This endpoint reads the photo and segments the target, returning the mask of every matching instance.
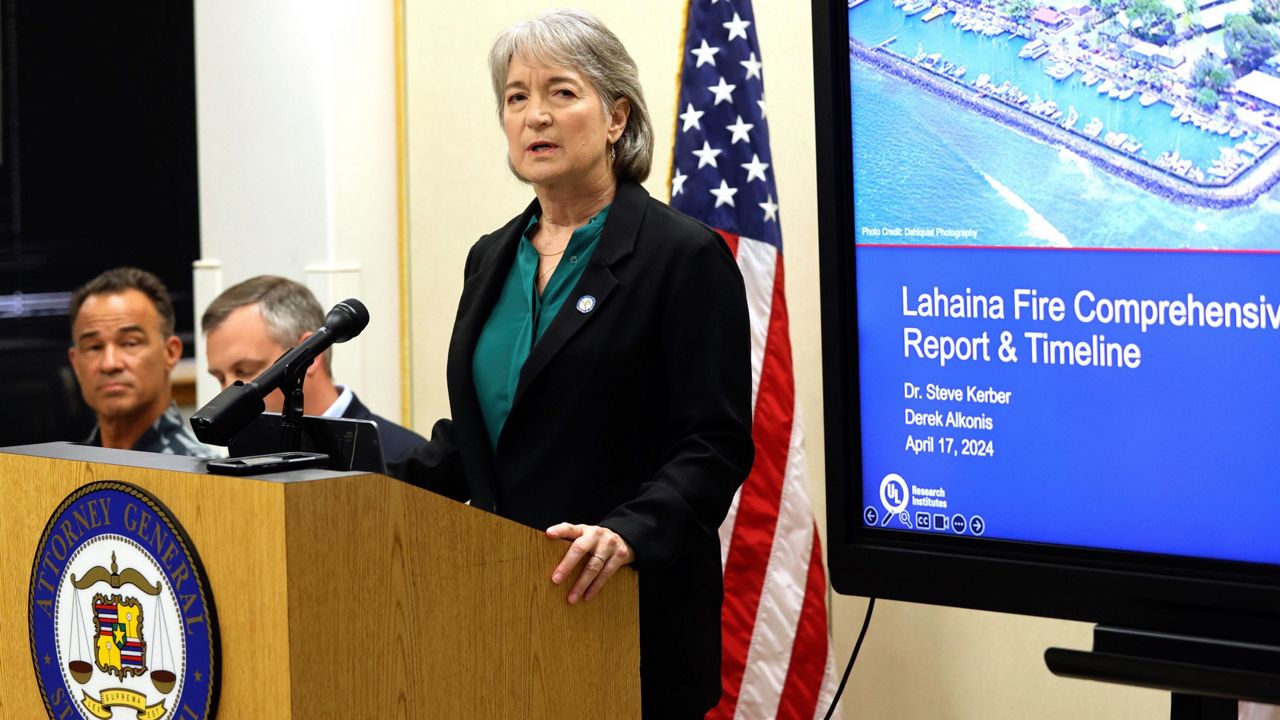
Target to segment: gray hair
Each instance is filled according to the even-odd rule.
[[[285,349],[295,346],[303,335],[320,327],[325,322],[325,311],[313,294],[306,286],[289,279],[276,276],[260,275],[241,282],[222,292],[208,307],[201,318],[201,331],[206,335],[221,325],[230,314],[241,307],[257,304],[271,339]],[[325,371],[332,376],[332,346],[322,354]]]
[[[619,39],[595,17],[581,10],[559,9],[542,12],[536,19],[511,25],[497,37],[490,52],[489,63],[499,117],[503,114],[505,88],[510,61],[517,56],[536,62],[575,69],[583,75],[601,97],[603,113],[608,117],[615,102],[622,97],[630,102],[631,109],[627,124],[614,147],[613,168],[618,178],[642,182],[648,177],[652,163],[653,147],[653,131],[635,63]]]

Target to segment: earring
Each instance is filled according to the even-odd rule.
[[[609,159],[611,167],[615,163],[616,159],[616,148],[615,144],[611,144],[609,150]]]

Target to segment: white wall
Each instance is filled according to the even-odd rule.
[[[348,296],[360,298],[370,310],[371,323],[360,337],[334,351],[336,381],[352,385],[373,410],[394,420],[400,418],[400,297],[396,175],[394,5],[363,0],[217,0],[196,3],[197,94],[202,259],[195,264],[197,317],[221,289],[259,273],[282,275],[307,284],[326,308]],[[197,339],[199,402],[208,401],[218,390],[206,373],[202,338]]]

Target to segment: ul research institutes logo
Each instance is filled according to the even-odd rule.
[[[29,628],[32,657],[43,700],[51,718],[156,720],[167,717],[201,720],[212,716],[217,694],[217,629],[204,572],[191,542],[169,512],[150,494],[129,484],[108,481],[88,484],[67,497],[48,521],[33,559],[29,596]]]
[[[895,518],[899,519],[905,527],[912,528],[911,520],[906,510],[909,503],[909,493],[906,481],[896,473],[889,473],[882,480],[880,486],[880,500],[885,510],[885,516],[880,526],[886,526]]]

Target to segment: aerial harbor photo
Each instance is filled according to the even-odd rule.
[[[860,242],[898,241],[947,244],[1272,250],[1280,245],[1280,0],[927,0],[848,0],[855,181]]]

